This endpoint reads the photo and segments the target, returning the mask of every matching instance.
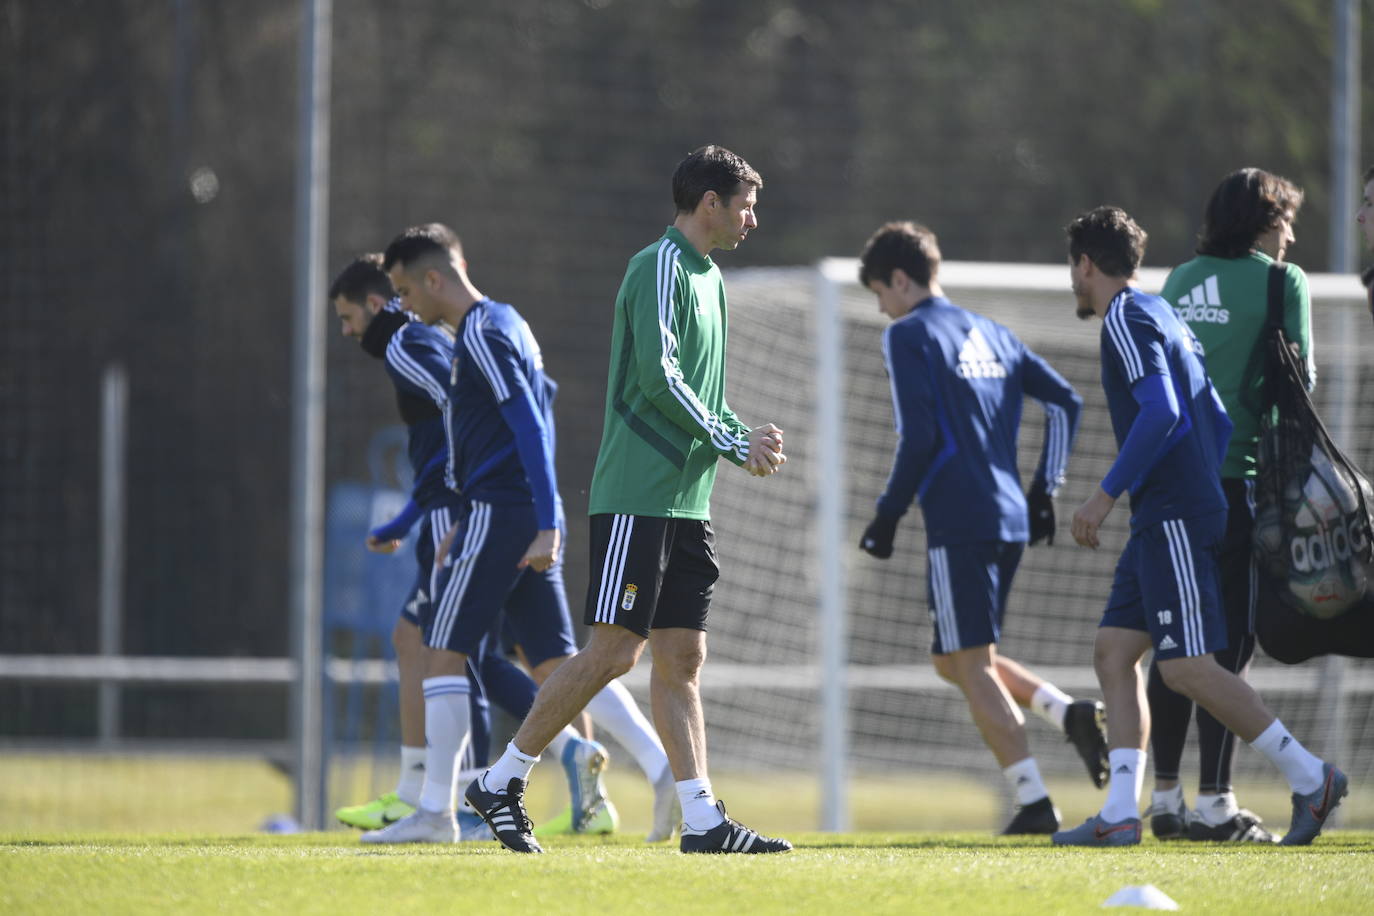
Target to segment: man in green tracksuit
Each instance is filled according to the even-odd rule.
[[[1294,241],[1293,224],[1304,193],[1286,179],[1252,167],[1228,174],[1213,192],[1206,210],[1195,258],[1172,270],[1160,295],[1173,306],[1203,347],[1207,371],[1234,426],[1222,470],[1222,486],[1228,502],[1228,523],[1219,559],[1222,599],[1227,621],[1227,649],[1214,653],[1218,663],[1242,677],[1255,648],[1254,594],[1256,571],[1250,556],[1264,358],[1259,345],[1267,320],[1267,287],[1270,268]],[[1156,838],[1270,843],[1274,839],[1253,813],[1239,808],[1230,782],[1235,736],[1199,705],[1197,712],[1200,775],[1196,810],[1188,811],[1179,782],[1179,767],[1194,703],[1166,686],[1153,664],[1147,689],[1153,724],[1156,785],[1149,813]],[[1310,302],[1306,274],[1295,264],[1284,264],[1284,328],[1308,366],[1309,385],[1315,378],[1310,346]]]
[[[683,159],[672,178],[676,218],[661,238],[631,258],[616,302],[603,436],[591,488],[591,573],[585,621],[592,628],[587,646],[548,678],[504,755],[464,792],[506,847],[519,852],[540,852],[522,802],[526,781],[538,755],[599,689],[634,667],[647,643],[652,646],[651,698],[655,723],[671,765],[683,811],[680,845],[682,852],[782,852],[792,848],[786,840],[767,837],[729,818],[713,794],[707,774],[704,721],[697,680],[704,657],[707,612],[719,572],[708,505],[720,457],[759,477],[775,473],[784,463],[782,430],[769,423],[751,430],[728,407],[725,398],[726,303],[721,273],[709,256],[713,249],[733,250],[757,224],[754,212],[762,179],[742,158],[719,146],[705,146]]]

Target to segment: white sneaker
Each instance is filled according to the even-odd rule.
[[[452,843],[457,841],[457,830],[452,811],[432,812],[417,808],[414,813],[383,828],[363,833],[360,839],[364,843],[376,844],[397,843]]]
[[[646,838],[646,842],[655,843],[671,839],[676,825],[682,820],[681,806],[671,768],[666,768],[654,785],[653,827]]]

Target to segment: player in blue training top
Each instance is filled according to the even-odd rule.
[[[1139,844],[1142,823],[1138,813],[1149,727],[1139,661],[1151,649],[1167,686],[1199,704],[1278,767],[1292,787],[1292,821],[1283,845],[1308,845],[1347,791],[1347,776],[1310,753],[1285,728],[1244,680],[1216,662],[1212,653],[1226,646],[1226,625],[1219,592],[1217,560],[1226,526],[1226,500],[1219,481],[1232,426],[1206,372],[1199,343],[1168,303],[1131,285],[1145,250],[1146,233],[1120,208],[1100,207],[1078,217],[1067,227],[1072,286],[1079,318],[1101,317],[1102,382],[1120,453],[1096,492],[1073,514],[1072,531],[1078,544],[1096,549],[1099,528],[1122,493],[1130,491],[1130,536],[1117,565],[1113,585],[1096,638],[1094,661],[1108,710],[1111,775],[1107,800],[1100,812],[1078,827],[1054,834],[1055,844],[1100,846]]]
[[[1026,542],[1054,541],[1053,496],[1062,483],[1081,408],[1081,399],[1061,376],[1003,326],[957,306],[944,297],[937,279],[940,257],[936,236],[924,226],[902,222],[884,225],[868,241],[861,255],[860,282],[877,296],[880,309],[893,321],[883,334],[884,356],[891,384],[899,442],[890,479],[859,546],[881,560],[891,556],[896,525],[915,497],[919,498],[927,530],[929,606],[935,632],[932,650],[936,671],[963,691],[975,724],[1003,770],[1019,808],[1003,834],[1049,834],[1060,822],[1028,743],[1020,707],[1029,707],[1067,735],[1083,758],[1096,786],[1105,784],[1106,748],[1099,701],[1074,699],[996,650],[1008,595]],[[1016,446],[1024,396],[1039,400],[1046,412],[1046,433],[1039,465],[1029,491],[1030,514],[1021,489]]]
[[[544,374],[541,351],[524,319],[510,306],[484,297],[469,280],[459,240],[446,226],[431,224],[406,230],[387,247],[383,265],[405,305],[429,326],[443,321],[456,329],[447,387],[448,484],[467,500],[441,551],[445,567],[425,629],[426,778],[417,812],[383,832],[390,843],[442,829],[453,800],[454,760],[466,742],[470,724],[464,699],[472,688],[463,663],[483,655],[483,641],[503,607],[538,683],[576,651],[562,580],[561,551],[563,516],[554,469],[553,381]],[[675,797],[663,747],[622,683],[614,682],[595,695],[586,708],[632,753],[655,786],[654,826],[650,840],[667,839],[676,820]],[[610,809],[599,777],[607,758],[603,747],[564,728],[552,744],[569,774],[573,798],[570,822],[573,831],[598,829],[603,810]],[[527,712],[535,692],[531,686],[523,712]]]
[[[399,676],[401,751],[400,777],[396,789],[367,804],[339,808],[335,815],[343,824],[373,831],[413,813],[423,785],[425,754],[421,619],[433,594],[435,549],[463,505],[463,499],[446,485],[443,474],[448,455],[442,414],[447,402],[446,380],[452,349],[450,335],[415,321],[404,311],[383,268],[380,253],[355,258],[333,281],[328,294],[344,335],[358,339],[363,351],[383,361],[395,389],[398,409],[408,433],[408,451],[414,482],[411,497],[396,518],[373,529],[366,538],[367,549],[380,553],[394,553],[418,519],[422,525],[415,549],[418,568],[415,584],[407,595],[392,634]],[[474,733],[468,766],[485,761],[490,730],[485,698],[476,691],[471,698]],[[464,835],[477,836],[486,832],[478,820]]]

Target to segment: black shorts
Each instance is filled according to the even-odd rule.
[[[710,521],[599,513],[590,517],[590,549],[591,569],[584,621],[588,626],[603,623],[617,624],[647,639],[651,629],[684,628],[705,631],[707,615],[719,569]]]

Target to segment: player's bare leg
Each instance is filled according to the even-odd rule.
[[[402,745],[423,748],[425,741],[424,721],[423,668],[424,644],[420,627],[402,618],[397,621],[392,633],[392,641],[397,660],[400,727]]]
[[[619,814],[607,795],[602,776],[609,759],[604,746],[594,740],[591,714],[584,709],[549,744],[563,768],[569,785],[570,806],[536,831],[538,836],[552,836],[567,833],[614,833],[619,827]],[[516,650],[522,664],[529,672],[536,685],[542,686],[547,679],[573,656],[568,655],[549,658],[537,665],[531,665],[522,648],[517,645]]]
[[[1252,742],[1276,718],[1252,687],[1237,675],[1220,666],[1211,654],[1163,660],[1158,663],[1161,674],[1169,687],[1207,709],[1216,719],[1247,743]]]
[[[642,653],[646,640],[623,627],[602,624],[593,627],[587,646],[552,672],[540,689],[528,714],[501,758],[466,788],[465,797],[491,827],[502,844],[516,852],[541,852],[523,804],[523,795],[530,771],[542,752],[554,739],[584,708],[589,700],[609,682],[632,668]]]
[[[562,729],[582,713],[588,701],[610,681],[632,669],[642,653],[645,643],[643,638],[625,628],[608,624],[598,624],[592,628],[587,645],[550,674],[541,686],[533,706],[516,733],[512,743],[524,753],[535,757],[548,746]]]
[[[1107,713],[1110,776],[1107,798],[1101,810],[1078,827],[1056,833],[1052,839],[1058,845],[1136,845],[1141,839],[1139,808],[1150,722],[1144,679],[1138,663],[1150,646],[1149,635],[1144,631],[1115,627],[1099,627],[1095,640],[1094,664],[1105,701]]]
[[[372,843],[452,842],[457,836],[453,804],[454,784],[459,760],[470,737],[471,715],[469,702],[470,684],[467,674],[467,656],[461,653],[424,646],[422,652],[425,744],[426,748],[424,782],[415,812],[388,826],[363,834],[362,841]]]
[[[1095,786],[1101,789],[1107,782],[1107,751],[1105,725],[1105,707],[1100,701],[1092,699],[1075,699],[1012,659],[999,653],[995,656],[998,676],[1018,705],[1030,710],[1064,734],[1066,741],[1073,744]]]
[[[525,656],[522,648],[517,645],[516,650],[522,665],[529,671],[531,677],[537,685],[541,687],[551,674],[572,656],[562,656],[548,659],[535,666],[531,666]],[[569,724],[586,738],[590,739],[594,737],[592,720],[589,714],[584,711]]]
[[[653,668],[651,676],[651,704],[652,716],[677,781],[705,777],[707,770],[705,728],[699,690],[699,673],[706,656],[704,631],[673,628],[653,631],[650,640],[653,650]]]
[[[788,841],[764,836],[728,817],[723,803],[716,800],[707,775],[706,732],[699,691],[699,673],[706,656],[705,631],[682,628],[653,629],[650,639],[653,651],[653,669],[651,677],[651,704],[653,717],[674,775],[683,816],[680,851],[694,853],[761,853],[784,852],[792,848]]]
[[[991,644],[934,656],[934,666],[939,675],[959,687],[966,699],[974,722],[999,765],[1004,768],[1031,755],[1024,727],[1025,721],[1016,702],[999,675],[996,647]]]
[[[1003,832],[1007,834],[1050,834],[1059,827],[1059,815],[1052,803],[1035,760],[1030,751],[1020,708],[999,675],[998,654],[995,645],[990,644],[933,656],[933,664],[939,675],[959,687],[967,702],[972,719],[1002,770],[1015,799],[1017,812]]]
[[[1149,731],[1149,710],[1139,661],[1150,647],[1148,633],[1141,631],[1112,627],[1100,627],[1097,634],[1094,652],[1094,665],[1104,697],[1108,715],[1108,744],[1111,749],[1131,749],[1143,751],[1147,744]]]

